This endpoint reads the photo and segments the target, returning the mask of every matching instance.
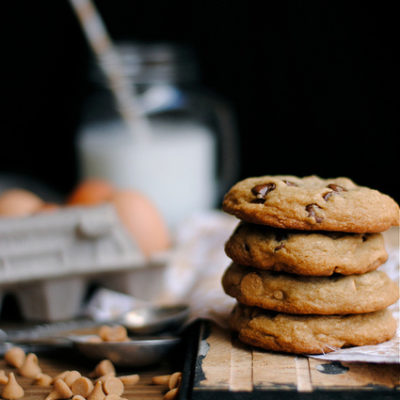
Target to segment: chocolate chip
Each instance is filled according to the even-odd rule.
[[[320,209],[322,208],[315,203],[313,203],[306,206],[306,211],[308,212],[308,216],[311,217],[313,217],[317,223],[318,223],[322,222],[323,218],[317,215],[315,211],[317,208]]]
[[[266,195],[271,191],[275,189],[276,187],[275,183],[267,183],[263,184],[260,184],[255,186],[251,189],[252,193],[256,196],[256,199],[252,201],[254,202],[259,203],[264,203],[265,201]]]
[[[368,238],[368,236],[366,235],[362,235],[362,241],[365,242]]]
[[[346,191],[348,190],[343,187],[339,185],[335,184],[330,184],[328,185],[327,186],[327,187],[338,193],[345,191]]]
[[[246,243],[244,244],[244,248],[248,253],[250,250],[250,248],[248,244]]]
[[[275,252],[283,248],[285,245],[282,241],[278,246],[274,248],[274,252]]]
[[[338,193],[343,192],[348,190],[339,185],[335,184],[332,183],[332,184],[327,185],[327,188],[332,189],[332,191],[327,192],[324,194],[322,196],[325,201],[329,201],[328,200],[334,193]]]
[[[332,196],[334,192],[332,191],[330,191],[322,195],[323,199],[326,201]]]
[[[288,186],[292,186],[296,187],[299,186],[295,183],[291,181],[285,180],[282,181]]]
[[[258,204],[262,204],[266,202],[264,201],[267,199],[263,198],[254,198],[256,199],[252,199],[251,202],[252,203]]]
[[[274,249],[274,251],[277,251],[283,248],[285,245],[283,242],[283,241],[288,239],[288,234],[286,231],[277,229],[274,233],[275,239],[277,242],[281,242]]]

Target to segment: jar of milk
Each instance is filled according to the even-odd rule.
[[[238,166],[237,141],[232,114],[226,104],[214,95],[200,87],[198,83],[198,68],[190,49],[165,43],[149,44],[123,43],[116,46],[125,73],[134,86],[137,101],[144,115],[151,134],[146,140],[137,140],[129,133],[118,112],[111,92],[99,69],[93,67],[91,73],[91,90],[85,105],[77,143],[80,178],[102,178],[113,182],[117,187],[137,190],[147,195],[158,208],[172,230],[193,213],[217,207],[222,195],[237,177]]]

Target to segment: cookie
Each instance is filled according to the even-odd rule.
[[[399,297],[399,290],[396,284],[382,271],[373,271],[359,275],[336,275],[329,277],[306,277],[297,275],[259,270],[234,264],[232,264],[225,272],[222,279],[222,286],[227,294],[237,299],[238,302],[249,306],[256,306],[264,309],[293,314],[319,314],[323,315],[368,313],[380,310],[387,307],[397,301]]]
[[[299,354],[319,354],[333,351],[345,347],[377,344],[389,340],[394,336],[396,329],[396,322],[390,311],[386,309],[372,313],[340,316],[320,316],[316,315],[306,316],[268,312],[260,309],[241,305],[236,305],[230,317],[230,324],[232,329],[238,332],[239,338],[242,342],[268,350],[287,352]]]
[[[385,249],[383,235],[379,233],[372,234],[368,233],[361,234],[311,231],[295,231],[273,228],[263,225],[240,223],[225,245],[225,253],[236,263],[274,271],[281,271],[303,275],[328,276],[337,273],[348,275],[364,273],[376,269],[387,260],[388,255]]]
[[[251,223],[268,225],[286,229],[335,231],[360,233],[371,232],[381,232],[399,224],[399,206],[392,198],[375,190],[357,185],[348,178],[322,179],[316,176],[311,176],[300,178],[293,176],[263,176],[245,179],[239,182],[230,189],[223,199],[223,210],[234,215],[240,219]]]

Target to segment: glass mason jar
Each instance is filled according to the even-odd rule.
[[[92,89],[85,105],[77,140],[80,179],[97,178],[107,179],[118,187],[137,190],[147,195],[158,208],[172,229],[192,213],[217,207],[222,195],[237,177],[238,165],[237,140],[233,116],[227,104],[212,93],[201,87],[198,82],[198,68],[190,49],[165,43],[153,44],[122,43],[115,46],[121,58],[124,74],[133,82],[137,100],[146,118],[151,134],[148,140],[137,141],[130,135],[119,114],[112,94],[105,78],[97,67],[93,66],[90,77]]]

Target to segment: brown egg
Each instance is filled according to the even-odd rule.
[[[18,188],[9,189],[1,193],[0,198],[0,216],[16,217],[17,216],[26,216],[35,213],[44,204],[43,200],[33,193],[27,190]]]
[[[128,190],[119,190],[113,196],[111,201],[114,205],[121,220],[129,232],[136,241],[143,253],[148,256],[156,252],[166,250],[170,245],[170,236],[166,224],[158,210],[146,196],[136,191]]]
[[[44,202],[41,207],[37,210],[36,209],[36,213],[51,213],[56,211],[61,207],[59,204],[51,202]]]
[[[106,180],[96,179],[87,179],[79,184],[74,190],[71,194],[67,200],[67,205],[86,205],[84,206],[97,205],[109,201],[115,190],[114,186]]]

